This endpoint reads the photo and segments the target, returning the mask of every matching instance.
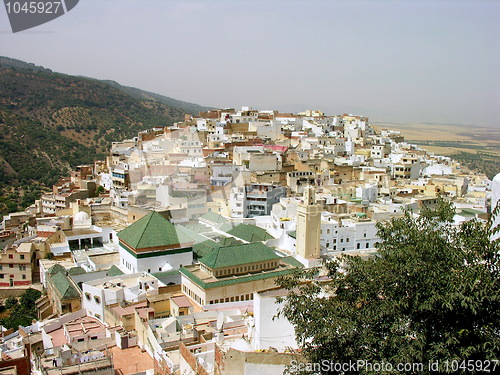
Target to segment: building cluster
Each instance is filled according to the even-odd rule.
[[[25,211],[4,216],[0,238],[0,288],[40,287],[44,295],[37,301],[38,319],[30,326],[4,332],[0,345],[4,367],[21,363],[36,374],[77,373],[88,368],[103,374],[130,374],[153,370],[155,374],[242,374],[248,372],[281,373],[293,359],[301,360],[292,324],[277,316],[280,306],[275,300],[286,293],[276,287],[275,280],[299,268],[312,267],[343,254],[370,257],[378,250],[377,222],[401,216],[405,210],[435,207],[440,196],[453,201],[456,208],[455,224],[474,218],[488,219],[492,197],[498,197],[499,183],[466,170],[450,158],[434,155],[405,141],[399,132],[373,128],[366,117],[350,115],[327,116],[316,110],[296,114],[244,109],[211,110],[169,127],[158,127],[140,133],[135,138],[114,143],[105,161],[77,167],[70,177],[61,179],[48,193]]]

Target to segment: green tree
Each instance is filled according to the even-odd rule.
[[[96,190],[96,195],[99,196],[104,193],[105,193],[105,188],[103,186],[99,185]]]
[[[5,305],[6,309],[10,309],[16,305],[18,304],[18,300],[14,297],[10,296],[5,300]]]
[[[16,299],[14,299],[16,303],[10,306],[14,308],[9,316],[3,319],[1,323],[4,327],[17,329],[19,325],[25,326],[30,325],[33,319],[37,319],[37,314],[36,305],[35,301],[41,296],[41,292],[35,289],[28,288],[21,296],[18,304]],[[11,308],[7,306],[7,300],[13,297],[9,297],[6,301],[6,308]]]
[[[492,227],[478,221],[468,221],[457,227],[451,224],[454,212],[449,203],[441,201],[436,211],[424,210],[418,217],[407,211],[404,216],[378,225],[379,235],[382,240],[378,247],[378,255],[366,261],[358,257],[342,256],[339,262],[325,263],[327,279],[318,277],[319,269],[299,271],[293,275],[279,279],[278,284],[290,291],[284,302],[282,313],[294,325],[297,337],[307,361],[313,363],[349,363],[364,361],[354,372],[349,369],[343,373],[373,373],[367,364],[389,363],[395,367],[400,363],[423,364],[422,373],[429,373],[428,363],[438,361],[441,372],[456,370],[463,373],[472,373],[488,360],[500,359],[500,285],[499,241],[491,241]],[[452,364],[472,364],[476,367],[451,368]]]

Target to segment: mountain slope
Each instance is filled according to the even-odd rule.
[[[82,76],[76,76],[79,78],[87,79],[104,83],[109,85],[129,95],[133,98],[143,101],[151,101],[156,102],[180,109],[187,114],[197,115],[201,112],[213,109],[212,107],[207,107],[192,103],[182,101],[172,98],[133,87],[128,86],[124,86],[115,81],[109,80],[98,80],[94,78]],[[46,72],[51,73],[53,70],[40,66],[4,56],[0,56],[0,66],[8,68],[21,69]]]
[[[138,100],[106,83],[52,72],[47,69],[24,63],[17,60],[0,58],[0,213],[16,210],[21,206],[33,202],[23,198],[35,185],[39,188],[53,184],[62,175],[66,175],[72,166],[92,162],[96,159],[102,159],[108,151],[112,141],[117,141],[137,135],[138,131],[148,129],[155,126],[165,126],[184,119],[184,110],[157,102]]]
[[[150,100],[171,106],[178,108],[182,110],[187,114],[198,115],[200,112],[207,111],[214,108],[208,107],[201,106],[197,104],[185,102],[168,97],[158,94],[146,91],[133,87],[123,86],[118,83],[114,81],[105,80],[106,81],[101,81],[124,92],[137,99],[142,100]]]

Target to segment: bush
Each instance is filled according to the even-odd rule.
[[[14,297],[9,297],[5,300],[5,304],[4,305],[6,309],[10,309],[14,306],[18,304],[18,300]]]

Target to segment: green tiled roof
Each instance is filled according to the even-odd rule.
[[[185,227],[181,225],[177,225],[175,226],[178,237],[181,243],[192,242],[196,243],[200,243],[205,241],[208,239],[207,238],[199,234],[199,231],[196,231],[190,228]]]
[[[80,298],[80,294],[78,290],[74,287],[67,276],[60,272],[59,272],[51,276],[52,285],[55,287],[61,296],[61,300],[62,299]]]
[[[171,271],[157,272],[150,274],[157,278],[173,276],[179,274],[179,270],[169,270]]]
[[[123,275],[124,273],[115,265],[114,265],[108,269],[106,273],[108,277],[117,276]]]
[[[243,283],[258,280],[276,277],[289,274],[294,272],[295,268],[291,268],[287,269],[269,272],[265,272],[252,275],[230,278],[224,280],[220,280],[212,282],[205,282],[200,279],[184,267],[181,267],[179,272],[204,289],[207,289],[230,285]]]
[[[68,275],[73,276],[83,274],[87,272],[81,267],[74,267],[68,270]]]
[[[463,214],[473,216],[477,215],[484,214],[484,212],[474,209],[470,208],[464,208],[461,210],[461,214]]]
[[[215,248],[218,248],[222,245],[220,245],[214,241],[210,240],[206,240],[206,241],[196,244],[193,245],[193,250],[198,258],[201,258],[207,255]]]
[[[240,224],[235,227],[227,232],[227,233],[239,238],[243,239],[244,241],[251,242],[259,242],[274,238],[263,229],[253,225],[244,224]]]
[[[296,231],[293,231],[288,234],[290,237],[291,237],[296,239]]]
[[[232,237],[224,237],[219,240],[219,244],[222,246],[231,246],[241,244],[243,244],[243,242]]]
[[[228,223],[229,221],[227,219],[220,215],[212,212],[208,212],[200,217],[200,219],[203,219],[210,222],[222,224],[223,223]]]
[[[178,244],[179,240],[174,225],[158,213],[153,211],[127,227],[118,233],[118,238],[135,249],[159,247]]]
[[[246,264],[270,260],[279,259],[280,257],[273,252],[270,248],[260,243],[249,243],[251,244],[246,244],[216,248],[206,256],[200,259],[200,262],[212,269],[218,268],[229,267]]]
[[[184,226],[186,228],[197,233],[204,233],[212,231],[212,228],[206,226],[198,223],[191,223]]]
[[[221,225],[220,224],[219,230],[227,233],[228,232],[234,228],[236,226],[232,223],[225,223]]]
[[[285,257],[280,258],[285,262],[297,268],[303,268],[304,266],[303,264],[293,257],[292,256],[289,256]]]
[[[62,266],[60,264],[56,264],[49,268],[48,272],[51,276],[57,273],[61,272],[64,274],[66,274],[66,269]]]

